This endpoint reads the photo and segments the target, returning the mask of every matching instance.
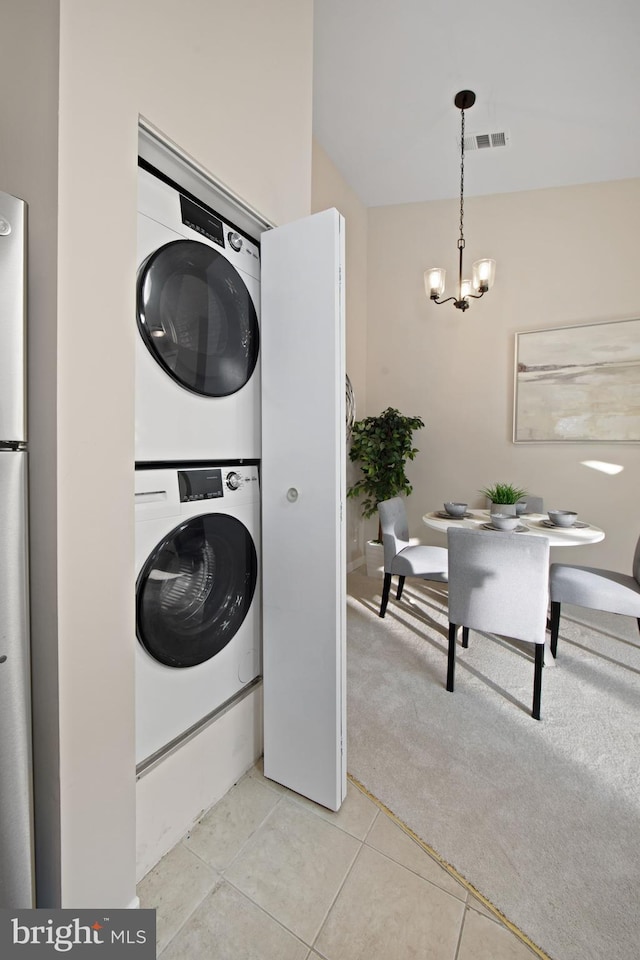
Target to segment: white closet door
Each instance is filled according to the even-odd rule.
[[[346,792],[346,653],[345,544],[343,513],[346,479],[345,454],[345,371],[343,270],[344,254],[344,219],[334,208],[262,234],[262,456],[264,696],[264,775],[333,810],[338,810]]]

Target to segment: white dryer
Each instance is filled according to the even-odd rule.
[[[258,465],[212,465],[175,465],[165,468],[138,468],[135,473],[136,632],[136,761],[138,765],[165,751],[212,716],[261,674],[260,504]]]
[[[260,368],[259,359],[260,262],[259,245],[196,198],[156,175],[140,160],[138,188],[138,240],[136,376],[135,413],[137,462],[172,462],[190,460],[256,459],[260,457]]]

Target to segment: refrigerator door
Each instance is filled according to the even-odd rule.
[[[26,205],[24,201],[0,191],[0,445],[26,442],[25,391],[25,325],[26,217]]]
[[[33,908],[33,868],[31,718],[27,558],[27,531],[26,490],[27,454],[23,452],[0,451],[0,826],[0,908]]]

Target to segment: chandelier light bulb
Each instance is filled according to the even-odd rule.
[[[492,287],[495,277],[495,270],[496,262],[492,259],[481,259],[474,262],[472,266],[473,274],[473,288],[479,291],[486,292]]]
[[[445,281],[446,271],[438,267],[426,269],[424,276],[425,292],[430,299],[435,299],[443,295],[445,288]]]

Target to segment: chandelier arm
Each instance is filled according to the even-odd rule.
[[[467,294],[467,298],[479,299],[483,297],[486,291],[482,290],[479,294]]]
[[[453,295],[443,300],[439,299],[435,297],[430,297],[431,301],[439,305],[446,303],[450,301],[454,301],[456,299]]]

